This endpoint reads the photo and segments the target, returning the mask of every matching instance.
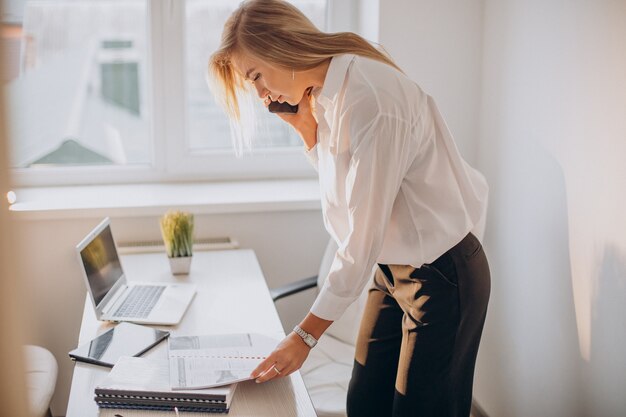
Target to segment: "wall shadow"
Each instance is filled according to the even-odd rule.
[[[608,245],[604,248],[599,273],[595,279],[592,301],[591,322],[591,342],[590,361],[585,370],[585,380],[589,383],[587,392],[589,396],[587,409],[588,415],[596,417],[621,417],[626,415],[626,397],[624,389],[626,385],[626,254],[613,245]]]
[[[584,417],[584,408],[579,397],[581,365],[575,309],[569,248],[569,231],[566,186],[563,171],[557,160],[530,139],[526,141],[513,141],[499,145],[497,171],[487,176],[491,186],[490,206],[485,245],[492,271],[492,292],[486,326],[477,368],[476,385],[476,399],[490,416],[523,417]]]

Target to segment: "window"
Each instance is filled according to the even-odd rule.
[[[10,2],[2,17],[1,41],[9,48],[10,58],[6,63],[3,82],[9,103],[9,128],[12,150],[11,159],[17,185],[50,185],[301,176],[314,175],[303,156],[300,140],[291,129],[259,104],[259,114],[266,128],[259,131],[254,150],[238,160],[232,151],[228,120],[213,98],[205,81],[208,57],[218,45],[224,21],[239,4],[230,0],[50,0],[42,1]],[[292,0],[321,29],[326,30],[329,8],[326,0]],[[343,17],[332,17],[333,22],[342,21]]]
[[[3,81],[9,102],[8,108],[12,166],[26,171],[39,169],[46,171],[58,166],[84,166],[147,165],[151,163],[150,107],[147,99],[146,4],[143,0],[127,0],[118,2],[28,1],[23,3],[22,14],[8,22],[4,18],[2,42],[11,45],[9,68]]]
[[[229,135],[229,122],[223,117],[223,113],[207,88],[205,79],[207,63],[211,52],[218,48],[223,25],[228,17],[238,7],[238,2],[228,0],[208,2],[204,0],[187,0],[185,18],[185,45],[186,57],[185,66],[186,86],[186,113],[188,132],[188,151],[193,154],[209,150],[222,149],[230,150],[232,146]],[[257,101],[257,115],[264,129],[258,133],[255,145],[258,149],[301,146],[301,141],[288,125],[270,113]],[[293,3],[312,20],[317,27],[324,30],[326,25],[326,0],[294,0]]]

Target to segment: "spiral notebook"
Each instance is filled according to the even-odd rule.
[[[195,412],[228,413],[236,387],[236,383],[216,388],[193,390],[171,390],[169,382],[169,366],[167,360],[158,360],[134,357],[122,357],[115,365],[109,374],[95,389],[95,395],[94,399],[100,408],[155,410],[172,411],[175,407],[180,411]]]

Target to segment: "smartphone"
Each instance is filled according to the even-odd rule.
[[[290,105],[289,103],[285,102],[281,103],[277,101],[271,101],[269,105],[268,104],[268,109],[270,113],[297,113],[298,109],[298,105]]]
[[[126,322],[122,322],[115,326],[94,339],[69,352],[69,356],[74,360],[107,367],[112,368],[117,361],[122,356],[140,356],[169,336],[169,332],[156,329],[146,326]]]

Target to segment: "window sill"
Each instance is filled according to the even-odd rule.
[[[92,186],[25,188],[16,190],[17,200],[10,208],[18,218],[27,220],[111,217],[159,216],[169,209],[176,209],[189,211],[195,214],[215,214],[284,211],[307,210],[319,210],[321,206],[317,179],[295,179],[293,180],[274,180],[200,183],[100,185]]]

